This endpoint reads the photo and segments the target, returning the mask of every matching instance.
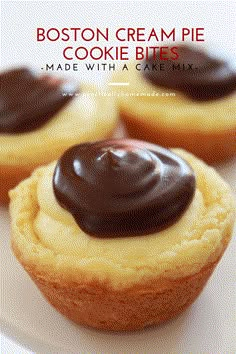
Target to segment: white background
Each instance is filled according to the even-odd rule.
[[[230,246],[219,267],[211,279],[208,286],[193,306],[177,319],[155,329],[149,329],[140,333],[123,335],[108,334],[76,327],[56,313],[44,300],[11,255],[9,248],[9,222],[7,210],[0,208],[0,226],[5,238],[4,244],[7,261],[3,273],[4,287],[5,291],[2,295],[5,315],[17,328],[27,332],[25,336],[14,331],[7,331],[8,335],[12,335],[20,341],[39,353],[49,354],[45,348],[40,350],[40,344],[43,340],[56,346],[62,341],[63,345],[68,341],[68,348],[72,348],[77,334],[79,339],[78,353],[128,354],[175,353],[185,354],[190,352],[196,354],[233,353],[235,349],[234,336],[234,318],[233,313],[235,305],[233,270],[235,269],[235,243]],[[1,11],[1,19],[3,35],[1,53],[2,67],[22,64],[29,65],[38,71],[47,62],[63,63],[62,50],[68,43],[36,43],[36,27],[107,27],[111,28],[124,27],[153,27],[157,28],[205,27],[206,46],[213,48],[220,54],[224,52],[231,56],[235,55],[235,25],[236,11],[234,3],[226,2],[173,1],[153,2],[74,2],[65,0],[60,2],[52,1],[3,1]],[[82,62],[78,72],[68,72],[63,74],[78,79],[103,83],[108,73],[86,71]],[[236,192],[234,170],[236,162],[230,162],[219,167],[219,171],[231,184]],[[27,352],[4,337],[1,344],[1,354],[26,354]],[[34,335],[41,340],[33,340]]]

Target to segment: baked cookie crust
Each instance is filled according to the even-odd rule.
[[[1,182],[0,191],[0,202],[8,202],[8,191],[18,184],[20,181],[30,175],[36,167],[50,162],[61,156],[63,152],[73,145],[88,141],[94,141],[107,138],[112,136],[118,124],[118,114],[112,98],[104,96],[99,96],[95,87],[85,85],[81,85],[81,92],[64,108],[43,126],[31,132],[18,134],[0,134],[0,178]]]
[[[236,155],[236,94],[234,93],[221,98],[204,102],[195,101],[187,97],[182,93],[177,91],[157,86],[153,84],[143,77],[142,73],[135,69],[135,62],[131,63],[128,72],[117,72],[111,80],[115,82],[128,82],[129,86],[116,87],[115,92],[121,119],[124,123],[130,137],[149,141],[166,147],[177,148],[184,148],[209,163],[219,162],[230,158]]]
[[[50,193],[51,183],[50,177],[54,168],[55,164],[40,168],[28,179],[24,181],[14,190],[10,192],[11,200],[10,208],[12,219],[12,247],[15,255],[46,298],[58,311],[77,323],[108,330],[135,330],[165,321],[177,315],[193,302],[202,290],[224,252],[231,238],[235,215],[235,208],[230,189],[215,171],[190,154],[180,150],[174,151],[187,160],[193,167],[197,176],[197,188],[196,195],[185,216],[174,225],[166,230],[153,235],[120,239],[97,239],[84,234],[73,220],[72,216],[58,205],[53,205]]]

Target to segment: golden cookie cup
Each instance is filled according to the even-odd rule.
[[[134,116],[129,115],[124,111],[120,111],[120,116],[125,125],[126,130],[129,136],[132,138],[149,141],[149,142],[158,144],[165,147],[180,147],[194,154],[208,163],[213,164],[225,161],[236,156],[236,128],[218,132],[205,132],[190,130],[170,129],[154,125],[148,118],[144,121]]]
[[[101,96],[95,87],[86,85],[81,85],[80,91],[67,106],[58,113],[42,127],[30,132],[19,134],[0,134],[0,203],[9,203],[8,191],[13,188],[22,180],[30,175],[36,167],[53,161],[61,156],[63,152],[73,145],[84,142],[100,140],[111,137],[117,128],[118,122],[118,114],[114,101],[111,97]]]
[[[118,72],[113,76],[112,81],[129,83],[127,86],[111,86],[117,97],[117,102],[121,120],[123,121],[129,136],[132,138],[144,140],[161,145],[165,147],[179,147],[185,149],[210,164],[220,162],[236,156],[236,94],[234,93],[219,99],[203,102],[192,100],[180,92],[162,87],[156,86],[144,78],[141,72],[135,70],[135,63],[131,61],[129,72]]]
[[[118,239],[97,239],[84,234],[75,222],[66,234],[71,216],[58,205],[54,207],[45,197],[40,200],[38,194],[45,185],[45,196],[50,194],[44,179],[49,169],[53,170],[54,164],[37,170],[30,178],[20,183],[18,187],[10,192],[11,201],[10,206],[12,234],[11,241],[14,254],[48,301],[60,312],[74,322],[103,330],[120,331],[136,330],[168,320],[179,314],[197,298],[223,254],[231,238],[235,216],[235,208],[230,189],[215,171],[191,155],[180,150],[175,150],[193,166],[197,174],[197,194],[188,211],[177,223],[166,230],[153,235]],[[87,242],[81,257],[78,257],[76,247],[81,244],[81,249],[85,241]],[[54,223],[51,228],[41,222],[45,216]],[[52,213],[49,218],[44,212],[52,205]],[[202,206],[197,206],[202,194],[204,198]],[[188,229],[190,224],[192,235]],[[200,213],[192,217],[195,212]],[[164,249],[160,251],[158,245]],[[151,255],[157,259],[152,260]],[[63,222],[59,220],[61,215]]]

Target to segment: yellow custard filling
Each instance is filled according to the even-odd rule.
[[[10,192],[14,249],[15,249],[23,263],[30,264],[40,271],[48,269],[56,275],[72,281],[84,278],[89,281],[95,279],[108,282],[114,287],[126,287],[139,282],[159,277],[174,279],[191,275],[201,270],[204,266],[218,258],[226,242],[230,236],[234,220],[234,204],[229,187],[214,170],[203,163],[192,155],[181,150],[173,150],[189,162],[195,171],[197,179],[197,188],[193,201],[186,212],[179,221],[165,230],[154,234],[135,237],[101,239],[87,235],[78,226],[71,215],[59,205],[54,196],[52,185],[52,179],[55,163],[38,169],[30,178],[24,181],[14,190]]]
[[[81,85],[80,92],[72,99],[70,103],[43,126],[33,131],[21,134],[0,134],[0,164],[5,165],[38,165],[55,160],[70,146],[83,142],[91,140],[97,140],[103,138],[112,133],[117,123],[117,115],[113,100],[104,96],[98,96],[96,89],[92,87]]]
[[[129,65],[129,70],[116,73],[112,79],[113,82],[126,83],[126,86],[112,86],[112,90],[115,90],[119,107],[122,113],[133,116],[137,119],[142,121],[146,118],[150,123],[159,124],[161,127],[172,128],[179,130],[197,130],[201,132],[218,132],[224,130],[235,129],[235,140],[236,138],[236,93],[224,97],[219,99],[202,102],[196,101],[190,99],[180,92],[162,87],[156,86],[144,78],[141,71],[137,71],[135,67],[137,63],[132,61]]]

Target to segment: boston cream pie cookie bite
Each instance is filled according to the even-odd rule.
[[[19,68],[0,73],[0,197],[0,201],[6,202],[8,198],[8,190],[13,187],[32,172],[35,167],[57,159],[66,149],[74,144],[90,140],[96,140],[111,136],[117,124],[117,114],[111,98],[96,96],[96,88],[83,85],[78,87],[72,86],[67,82],[48,75],[37,76],[27,68]]]
[[[126,82],[127,86],[118,86],[116,90],[121,118],[124,122],[130,137],[142,139],[169,147],[182,147],[208,162],[212,163],[226,159],[236,155],[236,73],[229,62],[216,58],[209,53],[193,47],[182,45],[178,47],[178,60],[160,60],[158,54],[156,59],[152,57],[141,63],[132,63],[128,65],[129,70],[124,70],[116,74],[113,79],[116,82]]]
[[[215,171],[192,155],[182,150],[169,151],[156,145],[140,141],[123,139],[81,144],[71,148],[56,162],[36,170],[31,177],[20,183],[18,187],[10,192],[11,201],[10,206],[12,234],[12,247],[15,255],[47,300],[61,313],[77,323],[108,330],[134,330],[163,322],[179,314],[193,302],[200,293],[224,252],[231,237],[235,214],[235,209],[230,188]]]

